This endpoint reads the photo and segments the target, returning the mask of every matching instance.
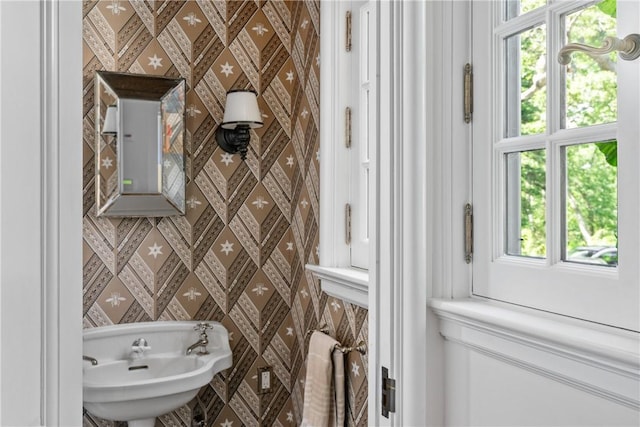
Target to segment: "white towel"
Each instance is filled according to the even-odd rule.
[[[321,332],[315,331],[311,336],[307,361],[307,367],[304,396],[302,427],[344,427],[345,415],[345,394],[344,353],[335,347],[340,345],[335,339]]]

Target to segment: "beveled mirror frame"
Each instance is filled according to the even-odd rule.
[[[185,214],[185,114],[186,84],[184,78],[174,79],[154,76],[101,71],[95,73],[95,179],[97,216],[130,217],[134,216],[155,217]],[[112,107],[116,117],[114,129],[104,129],[108,107]]]

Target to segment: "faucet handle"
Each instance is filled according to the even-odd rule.
[[[147,339],[141,338],[137,338],[132,344],[132,351],[135,353],[143,353],[143,352],[151,349],[146,340]]]
[[[210,324],[205,322],[200,322],[202,323],[198,323],[194,328],[195,331],[199,331],[203,334],[205,334],[207,329],[211,329],[214,327]]]

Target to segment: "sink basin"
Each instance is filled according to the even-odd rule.
[[[199,340],[200,332],[193,329],[201,322],[193,321],[159,321],[116,325],[87,329],[83,333],[83,355],[97,360],[97,365],[83,361],[83,406],[90,413],[103,419],[128,422],[131,427],[154,426],[156,417],[183,406],[195,397],[201,387],[209,383],[217,372],[231,367],[232,359],[227,330],[217,322],[207,322],[212,328],[207,330],[209,354],[186,353],[187,348]],[[140,353],[132,352],[132,342],[143,337],[149,347]]]

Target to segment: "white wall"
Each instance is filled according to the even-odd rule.
[[[595,425],[618,426],[640,426],[640,343],[636,333],[497,302],[469,298],[456,300],[436,299],[430,301],[431,310],[438,316],[439,329],[444,347],[444,424],[450,426],[586,426]]]
[[[467,348],[460,344],[447,341],[445,349],[447,363],[446,376],[446,424],[453,426],[639,426],[640,418],[638,411],[568,385],[548,378],[539,374]]]

